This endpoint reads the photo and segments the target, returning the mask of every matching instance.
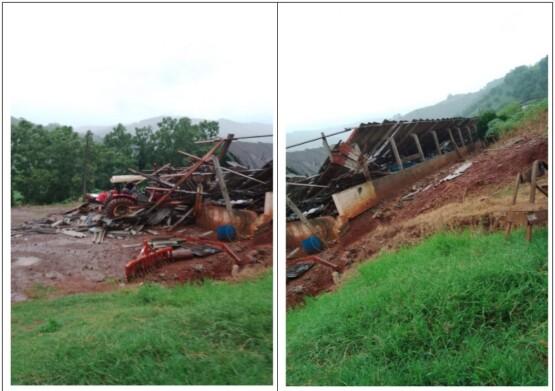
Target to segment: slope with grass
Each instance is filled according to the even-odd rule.
[[[356,274],[347,280],[335,292],[308,299],[305,306],[289,311],[287,319],[287,381],[291,385],[547,385],[547,336],[548,320],[547,229],[537,230],[530,245],[524,240],[522,231],[515,232],[506,240],[501,233],[485,235],[470,232],[437,234],[416,247],[385,254],[373,262],[360,265]]]
[[[195,385],[214,384],[272,384],[272,273],[252,281],[232,284],[223,282],[206,282],[201,285],[186,285],[170,288],[153,285],[145,285],[137,289],[107,294],[88,294],[69,296],[52,300],[37,300],[12,305],[12,384],[143,384],[172,385],[191,384]]]

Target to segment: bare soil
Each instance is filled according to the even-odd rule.
[[[85,292],[116,290],[126,286],[140,284],[146,281],[155,281],[167,284],[171,284],[202,280],[206,278],[235,280],[258,274],[272,265],[272,253],[271,240],[243,241],[228,244],[244,262],[239,270],[232,270],[234,262],[226,253],[220,253],[205,257],[178,261],[164,265],[129,283],[125,280],[124,267],[127,262],[139,254],[143,241],[160,236],[195,236],[207,230],[194,226],[188,226],[186,231],[178,234],[165,232],[157,228],[158,236],[142,233],[123,239],[106,238],[102,244],[92,244],[92,234],[80,239],[60,234],[16,233],[11,239],[11,301],[20,301],[32,298],[48,296],[49,297]],[[45,217],[51,214],[60,214],[77,205],[56,205],[54,206],[30,206],[11,208],[12,227],[31,220]],[[125,247],[125,245],[138,245],[135,247]]]
[[[382,251],[394,250],[404,245],[413,244],[442,229],[460,229],[468,227],[485,231],[494,231],[504,227],[504,213],[511,204],[513,185],[517,173],[531,167],[534,160],[547,160],[548,142],[545,134],[531,133],[521,134],[497,142],[489,148],[466,158],[473,164],[461,175],[448,181],[440,181],[462,163],[456,163],[423,179],[397,196],[383,202],[352,220],[336,244],[317,255],[340,266],[345,270],[354,263],[374,258]],[[308,272],[287,284],[287,305],[291,307],[303,303],[305,295],[312,296],[335,289],[331,268],[316,263]],[[529,193],[529,184],[521,185],[517,202],[527,202]],[[547,198],[536,191],[536,203],[547,208]],[[545,175],[539,183],[548,183]],[[296,261],[291,259],[287,265],[293,265]]]

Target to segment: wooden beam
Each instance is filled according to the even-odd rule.
[[[163,196],[150,208],[146,212],[146,214],[150,213],[169,198],[173,192],[173,191],[178,189],[194,172],[198,170],[201,165],[206,163],[220,147],[222,145],[223,141],[220,140],[198,161],[184,171],[182,177],[173,185],[172,189]]]
[[[310,230],[313,234],[315,233],[315,229],[314,228],[303,213],[291,199],[287,196],[286,197],[286,202],[289,207],[297,216],[300,220],[306,227],[310,229]]]
[[[462,159],[462,153],[461,153],[453,135],[452,131],[449,127],[447,130],[449,134],[450,140],[453,144],[456,152],[460,159],[461,157]]]
[[[312,184],[308,184],[292,182],[286,182],[286,185],[307,187],[324,188],[328,188],[329,186],[320,185]]]
[[[457,127],[457,131],[461,142],[461,147],[465,145],[465,144],[462,132],[460,127]]]
[[[535,160],[533,163],[532,167],[530,183],[530,191],[529,202],[533,204],[534,202],[535,204],[536,185],[537,179],[538,165],[539,161]]]
[[[138,171],[131,168],[128,168],[129,171],[135,174],[140,175],[148,179],[168,187],[168,188],[172,188],[174,184],[170,182],[165,181],[155,176]]]
[[[231,169],[224,167],[219,166],[223,171],[231,173],[245,178],[262,184],[266,184],[265,182],[241,173]],[[178,150],[177,152],[193,159],[198,160],[196,161],[201,160],[201,158],[195,155],[182,151]]]
[[[473,141],[472,132],[469,126],[466,126],[465,128],[467,131],[470,143],[474,142]]]
[[[390,137],[389,140],[391,147],[398,165],[400,167],[400,171],[404,169],[403,164],[398,151],[397,146],[395,142],[394,137]]]
[[[172,231],[180,224],[192,213],[194,209],[192,208],[191,208],[171,226],[169,230]]]
[[[223,160],[225,156],[228,151],[230,145],[233,140],[234,136],[234,134],[230,133],[232,134],[229,134],[224,142],[220,151],[219,156],[220,160]]]
[[[220,166],[218,156],[212,156],[212,160],[215,170],[219,185],[224,199],[225,205],[231,221],[233,221],[233,216],[234,216],[231,204],[231,200],[225,182],[222,170]]]
[[[431,131],[431,133],[433,137],[436,149],[439,155],[443,154],[442,153],[442,152],[439,142],[438,136],[436,131]]]
[[[423,151],[417,134],[413,133],[411,133],[411,135],[413,138],[417,147],[418,152],[420,156],[421,161],[425,161],[425,156]]]

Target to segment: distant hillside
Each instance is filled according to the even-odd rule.
[[[219,124],[220,134],[225,136],[229,133],[234,133],[236,136],[241,137],[267,134],[271,134],[273,130],[272,123],[243,122],[238,122],[222,118],[217,120]],[[164,116],[158,116],[156,117],[150,118],[131,123],[125,124],[124,125],[129,132],[133,133],[135,128],[151,126],[154,131],[158,128],[158,124]],[[84,133],[88,130],[91,130],[96,137],[101,138],[112,130],[117,124],[106,126],[98,126],[94,125],[88,126],[81,126],[75,127],[75,130],[80,133]],[[196,118],[191,118],[192,123],[195,124],[203,120]]]
[[[418,119],[439,118],[461,116],[470,107],[474,105],[490,93],[491,90],[503,83],[503,79],[496,79],[478,91],[464,94],[449,95],[445,100],[433,105],[417,109],[401,116],[399,119],[408,120]]]
[[[490,90],[476,102],[466,108],[461,114],[467,116],[476,115],[479,111],[488,110],[498,110],[509,103],[516,102],[523,104],[535,100],[547,98],[548,92],[548,60],[547,56],[532,66],[519,66],[507,74],[503,79],[501,83]]]
[[[409,120],[420,118],[437,118],[457,116],[473,116],[484,110],[498,110],[510,102],[525,103],[530,101],[547,97],[548,89],[548,64],[546,56],[537,63],[531,66],[520,66],[507,73],[503,78],[492,81],[480,90],[476,92],[464,94],[450,95],[444,100],[434,105],[418,109],[401,116],[401,119]]]
[[[327,157],[327,153],[323,146],[318,148],[312,148],[300,151],[287,152],[286,158],[287,160],[287,167],[294,171],[295,173],[308,176],[316,174]]]

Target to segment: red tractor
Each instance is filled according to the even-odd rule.
[[[137,190],[137,185],[147,178],[137,175],[120,175],[111,177],[110,182],[115,185],[113,189],[107,191],[103,191],[97,194],[87,194],[87,201],[102,204],[103,213],[110,218],[115,218],[125,216],[139,208],[147,205],[149,201],[154,201],[162,195],[157,192],[153,192],[147,196]]]

